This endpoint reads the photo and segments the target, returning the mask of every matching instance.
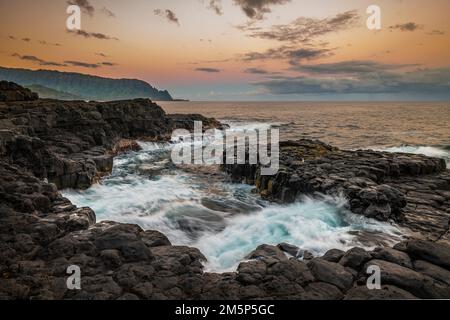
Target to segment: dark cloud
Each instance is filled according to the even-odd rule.
[[[209,0],[209,3],[208,8],[212,10],[218,15],[222,15],[223,13],[222,9],[221,0]]]
[[[39,40],[39,43],[46,46],[55,46],[60,47],[61,45],[62,44],[56,43],[50,43],[44,40]]]
[[[422,26],[417,24],[413,22],[409,22],[407,23],[394,25],[389,27],[389,29],[394,30],[406,31],[411,32],[421,29],[422,29]]]
[[[274,5],[282,5],[292,1],[290,0],[234,0],[234,4],[240,7],[249,19],[259,20],[263,19],[264,15],[271,12],[270,7]]]
[[[64,63],[55,62],[51,61],[47,61],[32,55],[22,55],[15,53],[11,55],[24,61],[28,61],[43,66],[47,66],[66,67],[70,66],[75,67],[81,67],[94,69],[99,68],[105,66],[109,67],[116,66],[116,63],[109,62],[89,63],[80,61],[70,60],[64,61]]]
[[[49,61],[44,60],[39,58],[35,56],[29,55],[21,55],[17,53],[15,53],[11,55],[24,61],[27,61],[35,63],[42,66],[66,66],[65,64]]]
[[[101,62],[100,64],[104,66],[109,66],[113,67],[111,66],[115,66],[119,65],[117,63],[109,62]]]
[[[70,61],[65,61],[65,64],[76,67],[82,67],[95,69],[100,67],[100,65],[96,63],[89,63],[77,61],[73,61],[69,60]]]
[[[297,65],[291,69],[299,72],[317,75],[360,75],[383,72],[391,70],[397,70],[414,67],[418,67],[421,65],[415,64],[383,64],[375,61],[356,60],[346,61],[334,63],[329,63],[310,65]]]
[[[99,68],[103,66],[112,67],[117,65],[116,63],[108,62],[90,63],[78,61],[65,61],[66,64],[72,66],[77,67],[81,67],[95,69]]]
[[[94,54],[102,57],[107,57],[109,56],[105,54],[100,52],[98,52]]]
[[[282,42],[301,43],[308,43],[320,36],[350,28],[358,22],[360,18],[356,10],[336,14],[336,16],[323,19],[320,19],[301,17],[288,24],[272,26],[269,30],[259,30],[253,31],[248,35],[251,37],[278,41]],[[252,31],[242,26],[241,29],[245,31]]]
[[[433,31],[426,33],[429,35],[444,35],[446,34],[445,31],[439,30],[431,30]]]
[[[267,92],[273,94],[396,94],[445,95],[449,96],[450,88],[450,68],[430,69],[422,69],[408,65],[399,65],[383,64],[372,61],[346,61],[338,63],[307,66],[302,67],[304,74],[296,77],[279,76],[253,83]]]
[[[14,36],[10,35],[7,37],[11,40],[16,40],[16,38]]]
[[[299,48],[291,46],[281,46],[281,47],[269,49],[263,52],[250,52],[243,55],[242,60],[246,61],[269,60],[287,60],[291,65],[295,65],[304,60],[312,60],[328,56],[333,55],[332,50],[324,48],[305,47]]]
[[[106,35],[102,33],[89,32],[82,30],[67,30],[68,33],[71,33],[75,35],[81,36],[85,38],[93,38],[101,40],[120,40],[117,38]]]
[[[68,1],[69,6],[70,5],[75,5],[79,6],[82,10],[91,16],[93,16],[95,9],[90,3],[88,0],[72,0]]]
[[[179,20],[176,16],[176,15],[172,10],[166,9],[167,10],[156,9],[155,11],[154,9],[154,14],[158,16],[166,18],[168,21],[177,24],[178,26],[180,25]]]
[[[31,42],[31,39],[26,37],[21,39],[21,40],[25,42]]]
[[[266,70],[261,68],[248,68],[244,70],[245,73],[261,75],[265,75],[270,73]]]
[[[105,15],[110,18],[115,18],[116,16],[114,12],[113,12],[109,9],[105,7],[104,6],[101,10],[101,12]]]
[[[210,73],[220,73],[221,71],[220,69],[214,68],[203,67],[201,68],[196,68],[195,71]]]

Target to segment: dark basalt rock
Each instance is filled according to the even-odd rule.
[[[0,95],[8,96],[8,103],[0,103],[0,155],[11,162],[29,170],[38,178],[47,179],[59,188],[88,188],[103,175],[112,172],[113,158],[117,153],[140,149],[136,139],[168,141],[174,129],[180,128],[189,129],[193,128],[194,121],[204,121],[206,128],[218,128],[223,125],[216,120],[197,115],[182,115],[168,116],[159,106],[147,99],[140,99],[99,103],[95,102],[47,100],[37,100],[37,96],[26,96],[28,90],[12,83],[1,82]],[[24,99],[11,99],[11,92],[18,92],[25,95]]]
[[[420,240],[410,240],[402,244],[397,245],[400,249],[404,245],[404,251],[408,253],[414,259],[420,260],[424,260],[429,262],[446,268],[450,268],[450,245],[443,243],[434,243],[426,241]]]
[[[441,235],[437,242],[411,239],[396,245],[395,249],[377,248],[370,253],[356,247],[348,251],[330,250],[323,258],[315,258],[307,263],[283,252],[295,253],[298,248],[283,243],[278,246],[262,245],[248,255],[236,272],[219,274],[203,272],[205,257],[195,248],[173,246],[164,235],[156,231],[144,231],[139,226],[105,221],[97,224],[95,214],[90,208],[78,208],[60,194],[54,182],[59,185],[88,186],[101,168],[111,166],[108,156],[132,146],[135,138],[162,138],[168,131],[172,124],[159,107],[146,100],[105,103],[61,102],[50,100],[0,104],[0,299],[116,299],[125,300],[148,299],[389,299],[450,298],[449,237],[439,229],[434,233]],[[429,218],[433,229],[438,217],[448,217],[448,191],[443,191],[449,182],[439,169],[439,161],[419,156],[397,156],[374,153],[389,164],[389,170],[364,169],[371,174],[384,175],[384,183],[414,199],[423,212],[434,210],[415,225],[426,234],[431,233],[424,221]],[[357,167],[350,156],[342,158],[343,152],[316,141],[282,144],[293,151],[285,156],[293,161],[302,155],[310,168],[321,167],[314,174],[324,174],[317,181],[317,191],[323,183],[364,193],[363,198],[386,203],[393,209],[398,202],[389,188],[365,189],[378,186],[379,178],[341,177],[325,162],[317,161],[317,155],[328,158],[345,175],[343,162],[348,161]],[[305,164],[291,162],[292,168],[284,169],[281,180],[274,180],[253,176],[260,188],[269,189],[274,200],[281,186],[277,181],[295,180],[297,186],[308,189],[313,186],[314,177],[300,170]],[[372,265],[380,266],[382,290],[370,290],[364,285],[368,277],[367,268]],[[68,290],[66,268],[74,264],[81,268],[81,290]],[[425,196],[406,192],[428,188]],[[393,171],[409,173],[394,179]],[[370,162],[363,151],[358,161]],[[411,222],[419,210],[414,213],[404,215]],[[421,174],[419,183],[413,175]],[[128,141],[117,146],[124,138]]]
[[[22,87],[14,83],[5,81],[0,81],[0,102],[26,101],[36,100],[40,97],[35,93],[28,89]]]
[[[324,194],[333,196],[342,195],[348,199],[348,207],[352,212],[382,221],[393,220],[422,235],[425,239],[450,241],[449,231],[450,211],[450,171],[446,169],[445,160],[418,155],[395,153],[379,152],[368,150],[349,151],[337,149],[321,142],[303,139],[304,140],[280,142],[280,170],[273,176],[262,176],[259,165],[226,164],[223,168],[235,182],[244,182],[255,185],[260,194],[267,199],[284,203],[293,202],[303,195],[315,196]]]
[[[354,280],[353,275],[349,272],[341,265],[336,263],[330,262],[320,258],[317,258],[312,260],[308,263],[308,267],[315,278],[320,281],[334,285],[340,289],[345,291],[349,289],[352,285]]]
[[[199,114],[171,114],[167,116],[172,120],[176,129],[185,129],[191,132],[195,131],[194,130],[194,121],[198,121],[202,122],[202,130],[205,131],[211,129],[216,129],[223,130],[229,127],[227,125],[223,124],[217,120],[213,118],[208,118],[203,116]]]

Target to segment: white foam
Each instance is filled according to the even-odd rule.
[[[356,237],[348,232],[362,230],[383,233],[394,239],[400,239],[400,231],[394,226],[369,219],[347,212],[335,204],[324,201],[305,198],[304,201],[286,206],[272,205],[255,214],[230,218],[227,228],[219,233],[205,235],[192,245],[198,248],[209,259],[206,268],[210,271],[233,271],[242,260],[253,250],[261,244],[268,244],[275,245],[285,242],[310,251],[316,255],[323,255],[328,249],[335,248],[345,250],[357,245],[361,245]],[[335,199],[342,203],[343,199]]]
[[[435,147],[429,146],[411,146],[405,145],[403,146],[383,148],[374,148],[374,150],[379,151],[383,151],[395,153],[402,153],[419,154],[431,157],[441,158],[446,160],[447,166],[450,169],[450,151],[449,151]]]
[[[399,231],[396,227],[349,213],[342,208],[346,202],[342,197],[314,200],[307,198],[300,202],[284,206],[268,203],[249,191],[253,188],[245,185],[225,183],[219,178],[171,167],[169,157],[173,144],[141,143],[142,150],[121,155],[115,159],[113,174],[89,189],[82,191],[67,190],[62,193],[78,206],[90,206],[96,213],[98,221],[107,220],[137,224],[145,229],[157,230],[164,233],[174,245],[186,245],[199,248],[209,261],[206,266],[209,271],[224,271],[233,270],[244,257],[261,244],[276,244],[287,242],[321,255],[331,248],[345,249],[360,244],[352,231],[368,231],[377,232],[393,239],[398,239]],[[254,128],[253,123],[241,123],[240,127],[233,125],[233,129]]]

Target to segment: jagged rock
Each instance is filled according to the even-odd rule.
[[[11,94],[7,94],[8,104],[3,104],[0,96],[0,155],[6,154],[9,160],[31,171],[36,176],[54,183],[60,188],[89,188],[100,176],[112,172],[113,156],[120,152],[140,149],[135,139],[168,141],[174,129],[178,128],[191,129],[194,120],[204,121],[207,128],[219,128],[223,125],[217,120],[203,117],[199,115],[183,115],[169,116],[156,104],[147,99],[106,102],[63,101],[53,100],[37,100],[37,95],[26,96],[28,90],[14,84],[1,82],[0,92],[13,92],[25,97],[12,99]]]
[[[342,195],[348,199],[348,207],[352,212],[382,221],[393,220],[417,233],[421,233],[425,239],[436,241],[448,233],[450,201],[445,195],[450,189],[450,171],[446,169],[445,160],[418,155],[381,152],[366,150],[351,151],[334,148],[319,141],[303,139],[301,140],[280,142],[280,168],[274,176],[261,176],[261,165],[241,164],[223,164],[224,171],[228,173],[233,181],[254,184],[258,192],[266,199],[286,203],[292,202],[304,195],[316,197],[324,194],[333,196]]]
[[[449,271],[449,246],[445,243],[448,232],[448,209],[450,176],[442,171],[438,160],[419,156],[397,155],[363,151],[351,152],[342,151],[319,142],[302,141],[282,143],[284,161],[291,166],[282,168],[278,177],[258,177],[256,168],[244,167],[233,172],[240,177],[247,176],[271,198],[295,199],[298,192],[337,191],[347,190],[353,211],[363,213],[374,204],[373,212],[385,218],[387,204],[391,211],[390,218],[397,218],[401,210],[408,225],[435,241],[409,240],[398,245],[394,249],[378,248],[369,253],[357,248],[346,251],[330,250],[321,258],[314,258],[306,264],[297,258],[307,259],[308,252],[286,244],[277,246],[261,245],[246,258],[252,261],[242,262],[236,272],[217,274],[204,272],[203,264],[207,259],[195,248],[172,246],[167,237],[156,231],[144,231],[138,226],[107,221],[95,223],[95,214],[90,208],[78,208],[60,195],[56,187],[69,186],[87,187],[104,171],[111,170],[114,153],[132,148],[136,137],[162,138],[174,124],[161,109],[147,100],[139,100],[104,103],[63,102],[42,100],[0,103],[0,275],[0,299],[336,299],[385,299],[450,298]],[[381,268],[383,289],[368,291],[364,284],[367,277],[365,270],[368,265],[377,265]],[[82,272],[82,288],[79,292],[66,289],[67,266],[78,265]],[[295,253],[295,258],[288,259],[284,252]],[[404,208],[403,198],[408,202]]]
[[[185,129],[192,132],[194,129],[194,121],[198,121],[202,123],[202,130],[205,131],[211,129],[217,129],[222,130],[228,128],[228,126],[221,123],[213,118],[208,118],[203,116],[199,114],[171,114],[167,117],[173,121],[176,129]]]
[[[38,100],[38,94],[37,94],[28,89],[22,87],[14,83],[5,81],[0,81],[0,102],[26,101]]]

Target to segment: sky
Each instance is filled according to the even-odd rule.
[[[344,100],[450,100],[450,0],[180,0],[0,0],[0,66],[7,67],[77,72],[115,78],[134,78],[143,80],[160,89],[167,89],[176,98],[195,100],[247,101]],[[66,21],[69,16],[66,11],[69,5],[78,5],[81,9],[81,31],[67,31]],[[366,23],[369,16],[366,9],[371,5],[377,5],[381,10],[381,30],[369,30]]]

